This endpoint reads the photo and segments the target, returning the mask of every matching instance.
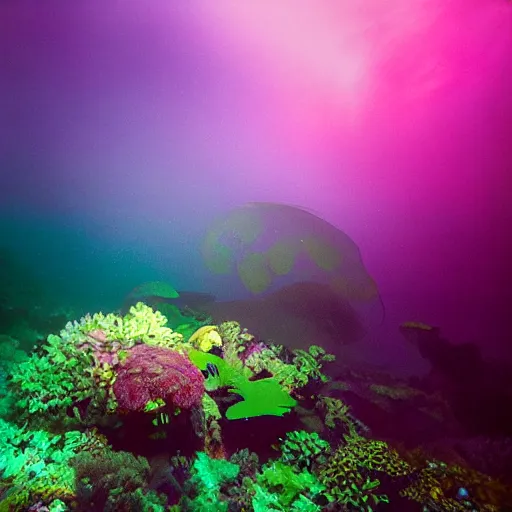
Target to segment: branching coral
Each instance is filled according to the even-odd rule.
[[[129,312],[124,317],[112,313],[105,315],[101,313],[85,316],[81,321],[67,324],[65,331],[72,338],[84,342],[88,333],[99,330],[104,332],[107,340],[112,342],[117,341],[121,342],[123,348],[129,348],[137,342],[170,348],[180,348],[183,343],[183,336],[166,327],[167,321],[166,317],[143,303],[140,302],[130,308]],[[62,338],[66,340],[66,335],[61,333]]]
[[[294,351],[295,356],[293,360],[293,363],[300,373],[307,375],[309,379],[317,379],[323,382],[328,382],[330,379],[321,372],[322,367],[324,362],[332,362],[335,360],[335,356],[331,354],[327,354],[323,348],[316,345],[311,345],[307,351],[298,349]]]
[[[284,387],[289,390],[296,389],[304,386],[308,383],[310,379],[317,379],[323,382],[327,382],[328,378],[320,372],[324,362],[333,361],[335,357],[327,353],[320,347],[312,345],[308,351],[300,350],[293,351],[294,356],[291,364],[283,362],[282,357],[283,347],[278,345],[271,345],[259,351],[254,351],[246,359],[245,363],[256,374],[266,370]]]
[[[165,326],[166,317],[139,302],[123,317],[113,314],[104,315],[99,313],[82,318],[80,322],[68,323],[58,336],[51,334],[41,348],[44,353],[35,353],[26,361],[20,363],[12,369],[11,388],[16,399],[15,403],[22,415],[30,415],[49,410],[60,414],[65,413],[66,408],[86,399],[91,399],[91,408],[102,406],[106,410],[112,412],[116,409],[115,398],[112,393],[112,388],[116,378],[117,365],[128,355],[126,351],[141,343],[154,346],[177,346],[182,350],[187,346],[183,341],[183,337]]]
[[[324,491],[325,487],[313,474],[306,470],[298,471],[283,462],[277,461],[263,466],[262,471],[258,476],[254,488],[254,497],[252,501],[253,508],[257,512],[271,511],[306,510],[322,510],[315,504],[314,499]]]
[[[353,434],[366,434],[369,432],[369,428],[352,414],[349,406],[339,399],[324,396],[320,396],[316,404],[316,408],[320,410],[324,417],[324,422],[327,427],[333,430],[341,426],[343,430]]]
[[[93,360],[90,352],[80,350],[72,345],[63,345],[61,339],[57,336],[50,335],[42,348],[48,354],[44,355],[36,353],[32,354],[29,359],[13,367],[10,379],[12,392],[16,398],[15,406],[20,410],[21,417],[47,411],[62,412],[68,407],[80,401],[94,396],[94,379],[92,375],[92,364]]]
[[[222,338],[224,343],[231,343],[242,346],[246,345],[255,340],[254,336],[249,333],[247,329],[241,327],[239,323],[235,321],[227,321],[219,324],[219,332]]]
[[[74,498],[74,484],[75,474],[69,463],[78,453],[98,454],[106,449],[105,440],[92,431],[84,433],[76,431],[69,431],[62,435],[51,434],[43,430],[31,431],[0,420],[0,479],[8,481],[17,491],[6,498],[5,503],[1,502],[0,507],[8,505],[17,510],[21,510],[29,504],[42,499],[47,503],[58,498],[68,502]]]
[[[228,461],[211,459],[203,452],[198,452],[191,470],[191,477],[186,485],[187,493],[190,496],[185,496],[180,504],[184,511],[212,511],[227,512],[229,503],[221,498],[221,487],[234,481],[237,477],[240,470],[239,466]]]

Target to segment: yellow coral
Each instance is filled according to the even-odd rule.
[[[217,329],[217,326],[212,325],[208,325],[200,328],[193,333],[189,340],[189,344],[202,351],[207,352],[211,350],[213,346],[222,346],[222,339]]]
[[[408,475],[413,471],[410,465],[400,457],[397,452],[382,441],[364,438],[356,434],[344,436],[345,442],[334,451],[320,471],[319,479],[331,495],[340,499],[345,488],[355,486],[362,487],[369,477],[374,476],[375,472],[381,472],[393,477]]]
[[[463,503],[449,496],[455,494],[457,488],[466,487],[471,490],[471,499],[479,510],[487,512],[495,512],[510,508],[510,488],[495,480],[490,477],[470,468],[466,468],[456,465],[450,465],[437,461],[429,461],[425,467],[420,470],[412,484],[408,487],[400,491],[399,495],[420,503],[425,503],[431,500],[448,512],[462,512],[467,510]]]

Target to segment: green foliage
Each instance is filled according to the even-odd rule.
[[[206,393],[204,393],[202,397],[202,404],[206,423],[211,418],[215,420],[219,420],[222,416],[220,412],[217,404],[213,398]]]
[[[357,510],[372,511],[372,505],[388,501],[387,496],[376,494],[376,490],[380,483],[379,480],[374,479],[375,472],[382,472],[392,476],[399,476],[408,474],[411,470],[410,466],[402,460],[396,451],[391,449],[385,442],[377,440],[364,438],[355,434],[344,436],[345,442],[334,452],[320,472],[320,480],[327,488],[326,495],[338,502],[348,504]]]
[[[373,512],[373,506],[376,506],[380,503],[389,503],[389,498],[385,495],[379,495],[372,493],[380,484],[379,480],[371,480],[368,476],[365,481],[359,485],[353,482],[348,485],[347,481],[340,482],[336,495],[336,501],[352,510],[362,512]]]
[[[94,380],[92,376],[92,357],[90,353],[71,345],[65,345],[59,336],[49,335],[47,342],[41,348],[47,353],[43,355],[36,353],[32,354],[29,359],[11,368],[10,386],[16,398],[15,406],[21,410],[20,415],[24,416],[49,411],[54,412],[58,411],[65,412],[66,408],[81,400],[92,397],[94,393]]]
[[[211,459],[205,452],[198,452],[191,470],[191,477],[187,485],[195,496],[191,500],[185,497],[183,501],[183,506],[184,510],[197,511],[215,511],[224,512],[228,510],[228,502],[221,499],[220,490],[223,485],[233,482],[238,476],[240,470],[239,466],[228,461],[219,459]]]
[[[269,378],[253,381],[239,379],[236,383],[236,387],[228,391],[241,395],[245,400],[237,403],[227,409],[226,416],[229,420],[268,415],[281,416],[290,411],[297,403],[281,386],[278,381],[273,378]]]
[[[220,459],[211,459],[205,452],[198,452],[195,460],[192,466],[192,481],[201,489],[209,491],[219,491],[222,484],[232,481],[237,477],[240,469],[239,466],[228,461]]]
[[[281,445],[282,454],[280,459],[285,463],[290,464],[298,469],[310,469],[314,466],[325,463],[330,450],[330,444],[326,441],[320,438],[317,432],[309,433],[303,430],[301,431],[295,431],[287,433],[286,438]]]
[[[281,416],[287,412],[296,405],[296,401],[292,399],[276,380],[272,378],[253,381],[248,380],[247,376],[239,372],[220,357],[213,354],[191,349],[188,353],[190,359],[197,367],[203,371],[207,370],[208,365],[212,365],[217,369],[217,374],[210,374],[205,382],[205,389],[210,391],[223,387],[232,386],[229,392],[241,395],[245,400],[230,407],[226,412],[226,418],[231,420],[266,415],[272,415]]]
[[[325,488],[318,480],[316,476],[306,470],[297,471],[291,466],[278,461],[264,465],[262,473],[258,475],[257,482],[254,487],[255,494],[253,500],[253,507],[255,511],[272,510],[283,511],[294,510],[311,511],[322,510],[312,501],[323,492]]]
[[[256,374],[267,370],[284,387],[289,390],[299,388],[304,386],[308,383],[310,379],[317,379],[326,382],[330,379],[320,372],[324,362],[334,361],[335,356],[325,353],[324,349],[315,345],[311,346],[308,351],[302,350],[295,350],[293,360],[291,364],[283,362],[281,358],[283,347],[278,345],[273,345],[259,352],[252,353],[248,358],[246,363]]]
[[[294,351],[295,356],[293,360],[294,365],[300,373],[306,375],[310,379],[317,379],[325,383],[329,381],[329,378],[322,373],[321,370],[323,363],[335,361],[335,356],[331,354],[327,354],[324,349],[319,346],[313,345],[310,346],[308,351],[298,349]]]
[[[211,353],[193,349],[188,350],[188,356],[193,364],[198,367],[201,371],[206,371],[208,367],[208,364],[213,365],[217,370],[217,375],[209,374],[207,379],[205,381],[205,389],[208,391],[213,391],[219,388],[230,386],[236,381],[239,376],[236,370],[227,364],[222,358]]]
[[[74,490],[75,473],[69,462],[80,452],[97,452],[104,449],[104,444],[92,433],[84,433],[77,431],[69,431],[62,435],[52,434],[42,430],[31,430],[0,420],[0,479],[10,486],[17,488],[16,493],[29,499],[31,497],[58,487],[61,493],[66,492],[71,496]]]
[[[94,456],[88,453],[81,453],[71,462],[76,472],[76,498],[79,510],[130,511],[136,512],[141,510],[154,511],[165,511],[165,497],[159,495],[149,489],[150,467],[146,458],[134,455],[128,452],[115,452],[107,448],[101,453]]]

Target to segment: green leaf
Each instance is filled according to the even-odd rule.
[[[226,418],[231,419],[237,419],[268,415],[281,416],[290,411],[297,403],[281,386],[274,378],[269,378],[254,381],[244,380],[240,379],[237,383],[237,387],[228,391],[233,393],[240,394],[245,400],[228,408],[226,412]]]

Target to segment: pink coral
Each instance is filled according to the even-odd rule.
[[[119,407],[128,411],[143,411],[145,406],[149,401],[161,398],[171,405],[185,409],[189,409],[194,406],[200,404],[204,389],[204,378],[200,370],[185,356],[171,349],[142,344],[133,347],[128,350],[129,355],[120,368],[113,388]]]

